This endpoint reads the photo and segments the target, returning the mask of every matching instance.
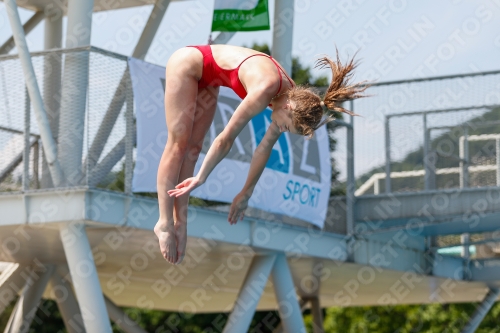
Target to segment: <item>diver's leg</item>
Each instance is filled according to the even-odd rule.
[[[173,263],[177,262],[177,248],[174,223],[174,198],[170,198],[167,191],[174,188],[179,182],[179,176],[182,164],[187,153],[193,128],[198,94],[197,65],[202,59],[201,53],[195,49],[185,48],[177,51],[171,56],[166,67],[165,98],[165,110],[168,133],[167,142],[160,161],[157,177],[157,188],[159,207],[159,219],[154,229],[159,241],[161,253],[168,262]]]
[[[199,90],[197,99],[194,124],[193,125],[191,137],[188,147],[179,175],[179,183],[185,179],[192,177],[198,157],[202,148],[203,142],[206,134],[213,121],[219,89],[212,87],[208,87]],[[175,232],[177,239],[177,250],[178,258],[177,263],[181,262],[184,256],[185,252],[187,237],[187,218],[189,195],[184,195],[175,199],[174,205],[175,227]]]

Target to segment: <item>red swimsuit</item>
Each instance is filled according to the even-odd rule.
[[[265,56],[272,60],[278,69],[278,73],[283,72],[293,87],[295,85],[286,73],[281,68],[272,57],[265,54],[254,54],[244,59],[236,68],[228,70],[220,68],[214,59],[210,45],[203,45],[199,46],[187,46],[196,48],[203,54],[203,69],[202,76],[198,84],[198,88],[204,88],[208,86],[212,86],[216,87],[221,86],[232,88],[239,97],[243,99],[246,97],[247,93],[238,76],[239,69],[242,63],[253,56]],[[282,85],[281,74],[280,76],[280,84],[277,93],[280,91]]]

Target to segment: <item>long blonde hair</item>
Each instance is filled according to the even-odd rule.
[[[316,61],[315,68],[330,68],[332,72],[332,79],[323,99],[313,90],[309,87],[303,86],[296,86],[289,91],[288,96],[295,104],[293,111],[293,123],[299,134],[310,137],[317,128],[335,119],[331,111],[343,112],[354,116],[356,114],[342,106],[343,102],[367,96],[362,93],[370,86],[363,82],[351,84],[350,80],[352,79],[354,69],[357,67],[358,63],[354,60],[354,56],[343,65],[341,61],[337,49],[335,61],[327,57],[322,57]],[[324,110],[324,106],[329,110]],[[325,112],[327,117],[324,118]]]

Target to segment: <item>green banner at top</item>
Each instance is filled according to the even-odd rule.
[[[214,0],[214,12],[212,26],[212,31],[225,31],[227,32],[244,31],[269,30],[270,28],[268,8],[268,4],[267,0]]]

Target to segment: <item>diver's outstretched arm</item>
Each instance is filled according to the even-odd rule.
[[[246,209],[250,198],[259,179],[260,178],[270,156],[274,145],[277,141],[281,133],[276,123],[272,122],[265,134],[264,137],[254,152],[251,162],[246,182],[242,190],[234,199],[228,216],[228,220],[231,224],[235,224],[238,220],[243,218],[245,210]]]

